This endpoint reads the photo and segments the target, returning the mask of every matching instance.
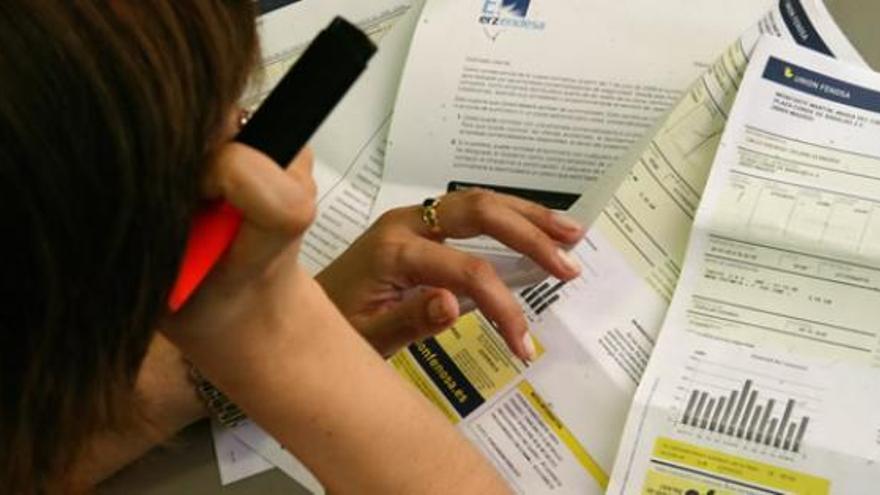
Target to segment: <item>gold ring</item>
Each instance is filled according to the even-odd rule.
[[[439,221],[437,209],[441,200],[438,198],[428,198],[423,201],[422,206],[421,218],[423,222],[430,230],[431,234],[438,235],[442,233]]]

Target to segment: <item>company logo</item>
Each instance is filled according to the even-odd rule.
[[[530,0],[502,0],[501,4],[502,10],[506,10],[512,14],[521,17],[525,18],[527,16],[528,10],[530,4]]]
[[[808,90],[816,91],[842,99],[847,100],[851,99],[851,94],[849,90],[836,85],[831,81],[821,77],[813,77],[809,75],[804,76],[797,73],[789,66],[785,66],[783,70],[783,76],[797,86],[800,86]]]
[[[542,21],[536,20],[529,15],[530,6],[532,0],[480,0],[482,3],[482,9],[479,18],[480,23],[487,26],[492,26],[500,28],[517,28],[535,30],[543,30],[546,24]]]

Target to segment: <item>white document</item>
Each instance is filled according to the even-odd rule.
[[[211,421],[211,429],[215,453],[218,464],[221,482],[224,486],[271,469],[273,465],[237,438],[232,432],[220,425],[215,421]]]
[[[820,3],[783,1],[773,8],[705,73],[658,126],[654,138],[627,154],[618,167],[627,171],[638,163],[601,215],[585,240],[572,251],[585,267],[582,277],[565,285],[549,280],[521,294],[541,355],[534,365],[526,369],[504,350],[491,326],[478,313],[459,322],[453,330],[420,347],[412,347],[393,360],[398,369],[471,437],[519,493],[604,493],[631,400],[650,356],[680,272],[690,228],[713,157],[746,64],[747,54],[761,33],[814,44],[818,39],[839,57],[858,62],[859,58]],[[545,424],[552,438],[528,436],[529,427]],[[453,391],[442,377],[457,369],[461,371]],[[469,382],[474,385],[463,403],[454,404]],[[521,411],[534,411],[531,423]],[[544,452],[539,444],[557,446]],[[542,415],[542,402],[551,413]]]
[[[874,494],[880,484],[880,405],[876,391],[880,389],[880,305],[880,140],[880,75],[777,40],[764,39],[755,51],[725,129],[692,231],[683,272],[653,356],[636,395],[616,461],[610,493],[823,494]]]
[[[264,77],[260,86],[252,88],[245,99],[247,105],[256,105],[266,96],[317,33],[326,26],[335,15],[343,15],[370,35],[379,45],[379,50],[360,79],[318,131],[310,143],[316,154],[314,173],[318,187],[318,218],[305,237],[302,249],[302,260],[311,273],[316,273],[345,249],[365,228],[372,203],[381,182],[385,140],[394,97],[421,0],[372,0],[365,2],[303,0],[260,17],[259,21]],[[307,487],[316,485],[314,478],[276,442],[255,428],[249,427],[237,438]],[[243,473],[257,474],[257,468],[238,469],[227,460],[245,458],[228,436],[241,433],[238,429],[213,431],[222,480],[240,479]],[[256,459],[252,466],[261,465]]]
[[[597,364],[589,388],[600,387],[592,381],[602,382],[605,392],[601,401],[592,400],[590,410],[592,415],[602,421],[607,433],[583,438],[584,443],[599,459],[613,459],[629,405],[652,351],[681,269],[690,228],[723,129],[747,61],[747,54],[760,33],[813,44],[819,40],[839,57],[857,63],[861,60],[834,23],[820,2],[784,2],[779,3],[722,56],[690,89],[672,111],[660,122],[651,139],[628,153],[615,168],[625,172],[625,178],[609,203],[597,213],[589,198],[574,207],[572,213],[587,220],[598,217],[586,240],[573,251],[586,267],[579,290],[572,292],[547,311],[548,319],[574,335],[577,342]],[[810,26],[810,31],[798,31],[796,26]],[[614,183],[606,177],[600,183]],[[610,462],[601,465],[610,471]]]
[[[769,0],[726,2],[711,0],[490,0],[486,1],[432,0],[427,3],[412,46],[397,101],[391,133],[384,184],[374,214],[396,206],[416,203],[450,190],[475,185],[515,193],[563,211],[643,134],[718,53],[771,5]],[[479,247],[497,252],[493,244],[480,243]]]
[[[590,293],[561,302],[552,311],[572,329],[588,325],[591,331],[579,333],[582,345],[598,358],[604,357],[610,378],[631,396],[646,365],[680,274],[689,234],[719,141],[754,44],[761,34],[825,47],[838,58],[861,64],[861,59],[836,26],[819,0],[783,0],[740,37],[691,87],[681,100],[661,121],[652,137],[641,146],[630,151],[614,168],[614,174],[625,173],[625,177],[605,206],[598,210],[587,196],[569,211],[585,221],[596,218],[589,235],[597,249],[585,244],[574,249],[596,266],[612,265],[615,277],[595,278],[588,273],[584,275],[590,282]],[[800,32],[787,26],[810,26],[809,31]],[[609,175],[599,182],[605,186],[612,182]]]
[[[309,492],[316,495],[323,495],[325,491],[318,479],[310,472],[308,468],[292,455],[280,444],[257,425],[250,420],[246,420],[241,424],[230,429],[236,438],[266,460],[296,481]]]

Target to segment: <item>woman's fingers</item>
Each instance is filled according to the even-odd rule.
[[[477,226],[482,234],[488,235],[514,250],[527,256],[555,277],[566,280],[579,276],[581,269],[580,264],[565,251],[542,229],[525,217],[503,203],[499,203],[496,207],[482,209],[470,216],[468,221]]]
[[[514,196],[500,194],[496,194],[497,198],[512,209],[518,212],[534,224],[539,227],[549,236],[558,242],[565,244],[574,244],[584,236],[585,230],[583,226],[572,218],[562,213],[551,210],[540,205]]]
[[[411,242],[398,244],[397,251],[390,261],[411,286],[424,285],[447,288],[460,295],[466,295],[474,301],[486,317],[495,323],[511,350],[523,359],[534,359],[534,346],[528,333],[527,323],[520,305],[498,275],[491,263],[483,259],[422,238],[414,238]]]
[[[490,224],[498,220],[500,214],[521,216],[526,219],[555,241],[565,244],[575,243],[583,234],[583,228],[571,219],[535,203],[512,196],[483,189],[468,189],[447,194],[443,196],[437,209],[438,221],[443,232],[454,238],[465,238],[483,234]]]
[[[444,195],[436,209],[439,229],[443,237],[462,239],[483,235],[487,235],[516,251],[527,256],[552,275],[564,280],[572,279],[580,273],[580,264],[564,250],[560,248],[560,244],[571,244],[578,241],[584,234],[584,229],[573,220],[537,204],[514,197],[485,190],[468,190]],[[437,239],[437,235],[421,220],[421,207],[411,207],[392,212],[392,217],[408,224],[421,237]]]
[[[222,197],[242,211],[246,219],[255,226],[266,231],[281,232],[291,236],[300,236],[315,216],[315,186],[311,176],[313,158],[308,148],[298,155],[285,171],[266,155],[255,149],[239,143],[232,142],[223,146],[212,161],[204,182],[204,189],[207,197]]]
[[[353,322],[363,335],[368,336],[371,344],[382,354],[387,356],[409,343],[424,339],[450,327],[460,315],[458,301],[450,291],[439,288],[424,288],[391,308],[375,316],[369,315],[354,318]]]

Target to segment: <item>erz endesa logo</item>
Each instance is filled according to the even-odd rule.
[[[528,15],[531,0],[482,0],[482,10],[479,20],[481,24],[500,27],[510,27],[537,30],[543,30],[545,26],[545,22],[532,19]]]

